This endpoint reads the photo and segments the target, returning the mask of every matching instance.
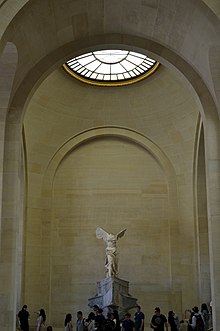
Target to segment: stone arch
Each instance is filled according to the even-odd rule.
[[[133,141],[141,146],[149,152],[154,158],[160,166],[165,174],[169,181],[169,182],[173,182],[173,180],[175,173],[174,169],[171,163],[167,157],[161,149],[152,141],[148,138],[141,134],[135,131],[128,128],[119,127],[115,126],[107,126],[103,127],[98,127],[87,130],[76,135],[71,138],[62,145],[56,152],[50,162],[45,173],[45,178],[50,178],[51,183],[58,166],[59,166],[66,154],[78,146],[86,141],[95,138],[93,137],[110,136],[108,135],[122,137],[126,139]]]
[[[176,199],[177,197],[176,185],[175,176],[175,171],[170,161],[161,149],[152,141],[148,138],[141,134],[133,130],[126,128],[120,127],[109,126],[105,127],[98,127],[82,132],[75,136],[70,139],[57,150],[52,159],[51,159],[44,176],[43,193],[47,191],[52,189],[53,179],[55,175],[57,168],[64,158],[69,152],[87,141],[98,137],[111,136],[119,137],[128,140],[132,141],[136,144],[142,147],[150,153],[160,167],[164,173],[167,180],[167,184],[169,189],[170,205],[177,205]],[[172,220],[172,214],[171,217]]]

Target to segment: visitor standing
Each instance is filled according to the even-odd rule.
[[[77,331],[84,331],[85,325],[85,319],[83,317],[82,311],[78,311],[77,314],[76,330]]]
[[[20,327],[21,330],[24,331],[29,331],[29,319],[30,315],[28,311],[27,310],[27,305],[23,305],[22,309],[19,311],[18,316]]]
[[[134,323],[131,319],[131,315],[130,313],[126,313],[123,321],[122,322],[122,331],[135,331],[135,327]]]
[[[177,331],[179,330],[179,326],[180,326],[178,317],[173,311],[169,311],[168,316],[168,322],[170,326],[171,330],[172,331]]]
[[[46,330],[46,326],[45,324],[46,320],[46,316],[45,311],[44,309],[40,309],[39,314],[37,320],[37,330],[35,331],[44,331]]]
[[[95,325],[95,314],[94,312],[90,312],[86,320],[85,319],[85,324],[87,328],[88,331],[94,331]]]
[[[158,307],[155,308],[155,313],[152,317],[150,325],[151,328],[156,330],[159,331],[164,331],[164,325],[166,329],[166,331],[168,331],[168,325],[166,316],[160,313],[160,308]]]
[[[143,311],[142,313],[141,308],[139,305],[136,307],[136,311],[134,316],[135,324],[135,331],[143,331],[144,329],[144,319],[145,317]]]
[[[98,331],[102,331],[106,328],[105,327],[106,320],[103,314],[103,310],[100,308],[99,308],[95,317],[95,330]]]
[[[68,313],[65,318],[64,324],[65,328],[65,331],[71,331],[73,330],[72,323],[72,315],[69,313]]]
[[[204,322],[204,326],[205,330],[209,328],[209,311],[206,303],[203,303],[201,306],[201,313],[203,317]]]

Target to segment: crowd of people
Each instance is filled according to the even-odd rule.
[[[66,314],[64,321],[64,331],[90,331],[144,331],[145,321],[145,316],[140,306],[136,306],[136,311],[132,320],[130,312],[125,313],[124,317],[121,321],[117,310],[109,310],[105,316],[102,309],[97,305],[93,305],[93,311],[89,313],[88,317],[84,319],[82,311],[77,312],[77,316],[76,326],[73,325],[71,313]],[[156,307],[153,315],[150,321],[150,327],[157,331],[168,331],[168,327],[172,331],[179,331],[181,323],[186,322],[183,320],[179,321],[178,317],[173,310],[168,312],[167,317],[160,312],[160,308]],[[187,321],[188,324],[187,331],[204,331],[209,329],[209,311],[207,306],[205,303],[201,305],[201,310],[195,305],[190,312],[190,317]],[[29,319],[30,315],[27,309],[27,305],[24,305],[18,315],[20,330],[25,331],[29,331]],[[44,309],[41,309],[37,314],[37,324],[36,331],[53,331],[52,325],[46,326],[46,314]]]
[[[188,324],[188,331],[199,330],[199,331],[208,330],[209,326],[210,318],[209,311],[207,306],[204,302],[201,306],[201,310],[196,306],[192,308]]]

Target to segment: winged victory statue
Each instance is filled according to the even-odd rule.
[[[102,228],[98,227],[96,230],[96,236],[98,239],[102,239],[105,241],[106,245],[106,250],[105,248],[106,256],[105,264],[106,272],[106,278],[112,277],[113,278],[118,276],[118,257],[117,248],[116,244],[119,238],[123,237],[126,231],[126,229],[123,230],[116,234],[117,235],[108,233],[104,230]]]

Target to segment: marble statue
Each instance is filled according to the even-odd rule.
[[[107,233],[106,231],[101,228],[98,227],[96,230],[96,236],[98,239],[102,239],[105,241],[106,245],[106,251],[105,249],[106,255],[106,259],[105,263],[106,271],[106,278],[112,277],[113,278],[118,276],[118,259],[117,254],[118,256],[117,250],[116,243],[119,238],[123,237],[124,233],[125,233],[126,229],[125,229],[121,231],[117,234],[116,235]]]

